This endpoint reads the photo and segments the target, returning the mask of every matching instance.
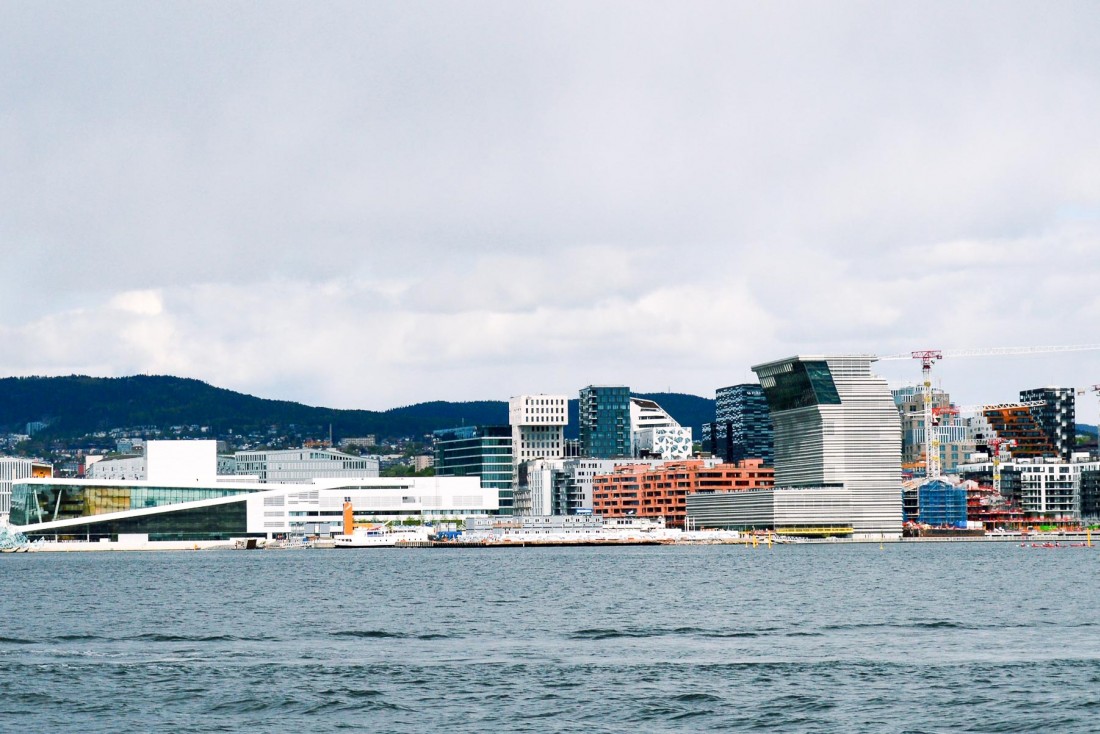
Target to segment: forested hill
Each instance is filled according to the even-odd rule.
[[[167,376],[138,376],[115,378],[70,376],[46,377],[0,378],[0,432],[24,432],[27,422],[48,422],[48,435],[71,436],[116,428],[152,425],[162,429],[180,425],[207,425],[216,436],[232,430],[240,434],[293,425],[325,436],[331,423],[335,438],[372,434],[380,437],[415,437],[437,429],[465,425],[500,425],[508,423],[507,401],[427,402],[384,411],[344,410],[309,406],[293,402],[260,398],[216,387],[197,380]],[[639,395],[656,401],[683,425],[692,427],[698,439],[701,424],[714,419],[714,400],[675,392]],[[568,436],[577,436],[577,401],[571,400]]]

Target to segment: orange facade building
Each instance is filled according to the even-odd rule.
[[[593,477],[593,513],[607,517],[664,517],[667,526],[683,528],[685,520],[687,494],[703,491],[725,492],[774,487],[774,469],[764,466],[760,459],[748,459],[734,464],[721,464],[708,468],[701,459],[666,463],[659,467],[640,465],[618,465],[613,473]]]

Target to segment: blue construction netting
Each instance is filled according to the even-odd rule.
[[[936,480],[919,487],[918,492],[919,522],[933,526],[963,528],[967,527],[967,503],[965,490],[942,481]]]

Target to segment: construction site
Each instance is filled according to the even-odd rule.
[[[903,534],[909,537],[959,537],[1003,533],[1016,534],[1082,532],[1100,520],[1100,454],[1077,446],[1076,399],[1090,392],[1100,398],[1100,384],[1087,389],[1048,387],[1020,391],[1019,401],[980,405],[954,405],[946,391],[933,387],[932,365],[945,358],[1002,356],[1100,350],[1100,344],[967,350],[919,350],[906,355],[890,355],[882,360],[917,359],[921,365],[921,383],[892,391],[903,422]]]

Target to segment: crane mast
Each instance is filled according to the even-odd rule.
[[[926,479],[934,479],[940,477],[939,441],[934,437],[933,418],[933,398],[931,376],[931,369],[936,360],[943,358],[943,353],[939,350],[921,350],[910,353],[912,358],[921,360],[922,378],[921,392],[924,429],[924,443],[926,474]]]

